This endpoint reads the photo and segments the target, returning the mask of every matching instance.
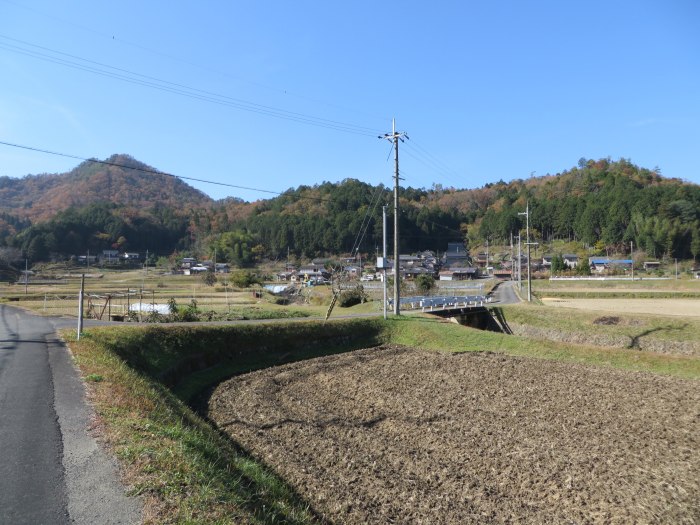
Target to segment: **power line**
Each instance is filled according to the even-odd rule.
[[[372,137],[376,136],[378,130],[372,128],[290,111],[204,90],[146,75],[34,44],[0,34],[0,38],[17,43],[0,42],[0,48],[12,52],[59,65],[126,82],[207,102],[214,103],[246,111],[268,116],[348,133]],[[21,46],[29,46],[33,49]]]
[[[458,178],[462,176],[459,174],[444,162],[436,156],[429,152],[426,148],[422,146],[414,140],[409,143],[409,147],[416,149],[423,153],[438,170],[439,171],[444,173],[447,175],[452,175]]]
[[[441,168],[439,166],[435,161],[432,161],[422,153],[413,153],[410,151],[405,151],[405,153],[433,171],[434,171],[442,177],[452,179],[452,175],[448,172]],[[453,183],[457,181],[452,180]]]
[[[382,117],[366,113],[359,110],[330,103],[326,101],[319,100],[292,92],[284,88],[277,87],[257,82],[210,67],[204,66],[198,63],[142,45],[142,44],[123,39],[113,34],[102,32],[94,29],[54,15],[43,12],[32,7],[26,6],[10,0],[2,0],[4,2],[26,10],[31,11],[40,15],[100,36],[110,41],[128,45],[146,52],[194,67],[206,71],[237,80],[251,85],[309,101],[376,119],[384,121],[388,121],[389,117]]]
[[[83,157],[76,155],[48,150],[4,141],[0,141],[0,145],[22,149],[92,163],[170,177],[180,179],[258,192],[280,196],[291,196],[287,191],[281,192],[237,185],[172,174],[155,169],[132,166],[120,163]],[[367,232],[373,212],[380,200],[382,194],[389,189],[381,184],[375,189],[375,193],[370,200],[370,205],[367,210],[351,252],[358,250]],[[333,202],[334,199],[301,195],[293,195],[295,199],[312,200],[318,202]],[[462,235],[462,233],[447,226],[430,220],[423,221],[456,234]],[[415,235],[409,235],[403,237],[414,238],[421,238]]]
[[[47,150],[35,147],[0,141],[0,145],[18,148],[67,158],[109,166],[122,168],[147,173],[167,176],[179,179],[192,181],[245,190],[277,195],[281,196],[290,195],[287,191],[281,192],[237,185],[215,181],[172,174],[154,169],[131,166],[119,163],[99,160],[94,158],[87,158],[75,155]],[[331,199],[298,195],[296,198],[327,202],[331,202]]]
[[[360,227],[356,236],[356,238],[351,251],[351,254],[359,250],[362,243],[365,237],[373,215],[377,205],[384,191],[388,191],[389,189],[380,184],[376,189],[370,200],[370,204],[367,208]]]

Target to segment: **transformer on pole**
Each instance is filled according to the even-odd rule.
[[[392,120],[392,133],[387,133],[377,138],[390,140],[393,144],[395,156],[395,165],[394,206],[394,315],[400,315],[400,284],[399,225],[399,152],[399,141],[403,142],[404,138],[409,139],[405,132],[396,132],[395,125],[395,120]]]

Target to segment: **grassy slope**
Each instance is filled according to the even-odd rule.
[[[398,319],[345,321],[326,324],[315,322],[258,326],[200,327],[149,326],[145,328],[91,329],[79,341],[71,340],[71,334],[65,333],[81,371],[88,381],[90,394],[104,431],[103,437],[121,462],[126,482],[132,487],[131,492],[146,499],[146,523],[318,523],[313,512],[289,487],[263,464],[251,457],[196,415],[183,401],[207,385],[239,372],[327,353],[346,350],[384,341],[438,351],[493,351],[513,355],[578,362],[700,379],[700,359],[670,356],[632,350],[615,350],[576,345],[564,345],[475,330],[433,318],[404,316]],[[207,355],[220,365],[189,374],[174,375],[162,372],[175,370],[193,354],[208,365]],[[301,341],[321,341],[314,347],[305,349],[296,344]],[[164,385],[168,382],[176,384],[173,390]]]
[[[691,357],[663,355],[635,350],[603,348],[585,345],[566,344],[537,340],[461,327],[455,324],[424,318],[406,319],[388,321],[393,324],[391,341],[401,344],[435,350],[446,350],[456,352],[479,351],[489,351],[503,353],[509,355],[577,362],[602,366],[612,366],[623,369],[675,375],[690,378],[700,378],[700,359]]]
[[[99,338],[84,334],[80,342],[70,342],[81,372],[88,378],[90,396],[104,429],[105,441],[120,461],[124,478],[130,489],[130,493],[145,498],[145,523],[313,523],[313,515],[288,486],[266,467],[248,456],[198,417],[167,388],[127,364],[115,354],[106,350]]]
[[[545,307],[541,305],[522,303],[504,308],[504,314],[508,322],[512,322],[545,328],[555,327],[560,330],[568,332],[576,332],[586,334],[604,334],[614,336],[623,335],[632,338],[643,333],[645,337],[667,340],[700,342],[700,320],[693,318],[663,317],[647,314],[614,314],[620,321],[615,325],[594,324],[595,320],[602,316],[598,313],[575,309]]]

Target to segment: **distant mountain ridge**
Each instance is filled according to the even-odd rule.
[[[216,201],[175,177],[162,174],[126,155],[115,155],[104,161],[86,161],[66,174],[28,176],[21,179],[0,178],[0,245],[14,246],[35,260],[115,248],[169,255],[175,250],[208,256],[229,253],[231,262],[259,257],[279,258],[291,253],[304,257],[359,252],[374,253],[382,243],[382,204],[387,204],[391,214],[391,188],[377,187],[355,179],[301,186],[270,199],[248,202],[235,198]],[[555,175],[490,183],[475,189],[446,188],[436,183],[432,188],[400,188],[401,253],[429,250],[444,250],[448,242],[462,241],[472,246],[510,242],[511,236],[524,235],[525,219],[521,214],[529,207],[530,239],[544,244],[556,240],[574,241],[601,250],[622,252],[632,245],[653,257],[700,258],[700,185],[666,177],[623,159],[580,160],[577,166]]]
[[[30,219],[33,223],[49,220],[59,212],[72,207],[80,208],[96,203],[107,202],[131,208],[148,208],[156,204],[171,207],[179,210],[206,207],[213,204],[214,200],[176,177],[160,173],[154,168],[124,154],[116,154],[101,162],[89,160],[82,163],[68,173],[54,174],[28,175],[22,178],[0,177],[0,211],[22,219]]]

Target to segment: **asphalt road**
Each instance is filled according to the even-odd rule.
[[[492,293],[493,299],[492,304],[498,304],[502,305],[509,304],[516,304],[520,302],[520,299],[516,293],[515,289],[516,283],[513,281],[504,281],[499,283]]]
[[[140,522],[140,502],[124,495],[124,488],[118,483],[115,464],[102,450],[88,431],[91,412],[85,401],[84,388],[67,348],[58,340],[52,321],[0,304],[0,524],[135,523]]]

